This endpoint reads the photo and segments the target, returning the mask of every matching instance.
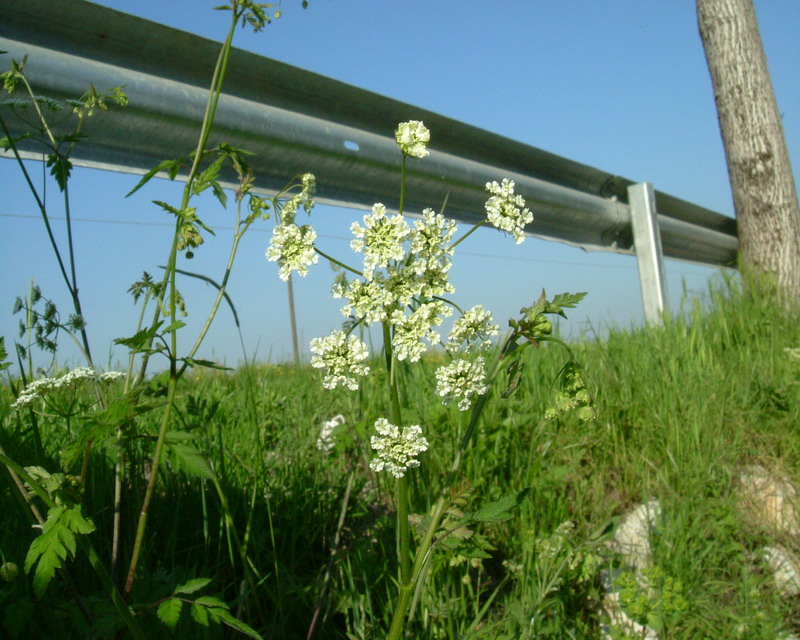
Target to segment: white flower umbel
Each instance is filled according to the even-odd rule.
[[[89,367],[81,367],[70,371],[61,376],[52,378],[48,377],[35,380],[28,384],[11,407],[15,409],[21,409],[30,405],[35,401],[57,391],[61,391],[78,388],[85,382],[95,380],[102,382],[109,383],[123,376],[123,372],[112,371],[99,374]]]
[[[397,426],[390,424],[386,418],[380,418],[375,423],[375,429],[379,435],[371,437],[371,447],[376,453],[375,457],[369,463],[370,468],[375,472],[379,472],[385,469],[397,478],[402,478],[408,469],[419,466],[418,455],[428,449],[428,442],[422,435],[422,431],[419,425],[415,425],[401,429]]]
[[[410,227],[401,214],[387,216],[385,206],[379,202],[372,206],[372,213],[363,216],[364,227],[357,222],[352,222],[351,231],[355,237],[350,243],[352,251],[364,253],[364,276],[369,280],[377,267],[385,267],[393,260],[401,261],[405,256],[404,242],[410,232]]]
[[[468,345],[473,342],[488,336],[496,336],[499,332],[499,326],[493,323],[491,312],[484,309],[482,305],[476,305],[455,321],[448,337],[447,349],[452,351],[460,348],[462,344]],[[485,340],[481,346],[490,347],[492,342]]]
[[[407,317],[402,310],[398,310],[393,313],[390,320],[393,325],[394,334],[392,340],[392,345],[394,353],[398,360],[408,360],[412,362],[417,362],[428,347],[421,341],[425,339],[431,344],[437,344],[440,339],[439,334],[433,328],[440,325],[444,318],[452,314],[452,309],[441,301],[437,300],[420,305]]]
[[[422,218],[414,221],[414,228],[411,232],[410,241],[411,252],[419,259],[430,260],[438,260],[443,256],[452,256],[454,250],[448,246],[456,233],[457,225],[455,221],[436,213],[431,208],[425,208],[422,213]]]
[[[345,317],[352,315],[364,319],[367,324],[383,322],[388,319],[388,312],[395,304],[395,300],[391,293],[378,281],[373,279],[366,282],[359,280],[354,280],[345,285],[339,282],[335,283],[332,292],[333,298],[342,298],[346,301],[341,310]]]
[[[318,256],[314,250],[314,242],[316,238],[316,233],[310,225],[300,227],[292,222],[291,223],[278,225],[274,228],[270,245],[265,255],[269,261],[277,261],[280,266],[279,276],[282,280],[287,281],[292,271],[296,271],[301,277],[307,275],[309,265],[318,263]]]
[[[365,343],[355,336],[346,336],[343,331],[339,330],[324,338],[316,338],[311,341],[310,348],[313,354],[311,365],[316,368],[324,368],[323,387],[327,389],[333,389],[340,385],[344,385],[351,390],[357,390],[359,386],[355,376],[365,376],[369,371],[369,366],[362,363],[370,356]]]
[[[403,154],[417,158],[423,158],[429,155],[427,147],[430,140],[430,132],[425,126],[422,121],[411,120],[411,121],[400,123],[397,128],[395,134],[396,141]]]
[[[514,193],[515,182],[503,178],[501,185],[495,181],[487,182],[486,189],[492,194],[485,204],[488,219],[490,223],[498,229],[511,234],[515,238],[515,242],[520,245],[524,240],[524,227],[533,221],[533,215],[525,206],[525,200],[519,195]]]
[[[472,399],[485,393],[488,388],[485,382],[486,373],[485,368],[485,361],[481,356],[473,361],[458,359],[449,364],[438,368],[436,372],[437,385],[436,392],[443,400],[443,404],[448,404],[453,401],[458,401],[458,410],[465,411],[470,408]]]

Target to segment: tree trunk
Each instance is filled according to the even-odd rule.
[[[759,32],[752,0],[697,0],[698,24],[711,77],[732,190],[740,244],[740,259],[743,270],[773,275],[782,291],[795,301],[800,300],[800,208],[782,126]]]

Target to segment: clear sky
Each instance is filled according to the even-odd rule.
[[[448,0],[311,0],[306,11],[297,0],[283,0],[282,17],[259,34],[239,31],[233,45],[424,108],[633,180],[653,182],[656,189],[732,216],[733,208],[708,71],[697,29],[694,3],[688,0],[504,0],[492,3]],[[132,334],[138,312],[126,290],[145,270],[157,275],[169,249],[171,221],[151,201],[180,202],[180,185],[156,180],[129,199],[123,197],[139,179],[134,176],[78,169],[72,184],[79,280],[92,347],[99,364],[122,359],[123,350],[109,351],[113,338]],[[456,302],[468,307],[479,302],[492,309],[501,326],[541,292],[588,291],[589,295],[568,321],[574,333],[642,323],[642,303],[634,257],[584,251],[558,243],[529,238],[521,247],[497,231],[482,229],[459,247],[452,273]],[[71,309],[34,204],[12,161],[0,159],[0,334],[13,343],[19,318],[11,315],[14,298],[25,293],[32,277],[66,317]],[[272,222],[253,230],[242,245],[229,290],[240,316],[248,355],[277,362],[291,357],[286,285],[277,278],[277,266],[263,259]],[[800,6],[797,0],[756,0],[757,16],[795,170],[800,159]],[[228,15],[210,10],[223,0],[105,0],[101,4],[217,40],[224,38]],[[339,303],[328,295],[334,272],[320,263],[307,278],[294,280],[302,350],[310,339],[340,326]],[[220,279],[229,243],[231,216],[214,201],[203,198],[198,214],[217,231],[184,267]],[[350,223],[364,212],[320,206],[311,215],[324,251],[356,263],[348,247]],[[716,269],[666,260],[670,306],[677,311],[684,288],[702,293]],[[242,357],[230,314],[223,309],[201,355],[235,365]],[[207,310],[214,291],[192,280],[180,285],[189,301],[190,322],[184,343],[189,342]],[[53,216],[63,216],[52,184],[48,192]],[[80,363],[66,346],[59,360]],[[388,134],[397,124],[386,122]]]

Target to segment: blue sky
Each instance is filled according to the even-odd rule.
[[[304,12],[296,0],[283,0],[282,16],[259,35],[240,30],[233,45],[424,108],[633,180],[652,182],[659,190],[731,216],[733,208],[709,77],[697,29],[694,3],[687,0],[544,1],[520,0],[486,3],[445,0],[312,0]],[[146,270],[155,274],[167,255],[171,224],[151,200],[179,201],[180,185],[156,180],[129,199],[123,197],[138,180],[135,176],[87,170],[76,170],[72,187],[79,278],[93,350],[99,363],[120,361],[123,351],[109,351],[113,338],[132,334],[137,310],[125,290]],[[589,295],[568,321],[572,331],[599,331],[610,325],[627,327],[642,322],[642,307],[635,258],[605,253],[588,253],[559,243],[530,239],[520,246],[494,230],[482,229],[459,247],[452,273],[456,301],[463,306],[481,303],[493,310],[501,326],[541,292],[588,291]],[[33,202],[12,161],[0,159],[0,270],[0,332],[8,343],[16,339],[18,318],[10,315],[14,298],[25,293],[32,277],[67,316],[70,307]],[[249,356],[278,361],[291,357],[286,285],[277,278],[277,267],[263,258],[272,224],[267,223],[244,240],[229,290],[238,310]],[[791,156],[796,170],[800,149],[800,4],[795,0],[757,0],[756,9]],[[223,0],[105,0],[101,4],[220,41],[227,29],[226,14],[210,10]],[[307,278],[294,281],[301,346],[341,325],[340,304],[328,295],[334,273],[322,263]],[[198,215],[218,230],[183,268],[221,278],[229,243],[231,214],[212,201],[203,199]],[[311,215],[323,250],[349,260],[349,225],[364,212],[320,206]],[[683,290],[702,293],[717,270],[668,259],[666,267],[671,308],[677,311]],[[202,355],[235,365],[241,358],[239,339],[226,309],[208,338]],[[213,293],[208,287],[189,280],[181,286],[189,302],[188,343],[205,315]],[[75,352],[66,345],[59,359],[77,364]],[[51,184],[52,216],[62,215]]]

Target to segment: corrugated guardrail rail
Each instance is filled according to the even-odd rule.
[[[447,197],[447,214],[466,223],[483,219],[486,181],[512,178],[537,217],[527,231],[532,235],[563,241],[586,248],[632,252],[632,237],[627,191],[631,181],[428,111],[242,50],[233,50],[211,142],[223,141],[251,151],[257,189],[273,193],[295,175],[309,170],[317,176],[319,202],[364,208],[377,201],[396,208],[399,158],[392,134],[397,122],[421,119],[436,134],[429,158],[409,169],[407,211],[439,206]],[[79,97],[92,84],[100,90],[124,84],[130,105],[89,120],[85,129],[88,138],[77,145],[73,157],[75,164],[142,173],[162,160],[192,151],[205,106],[208,86],[220,45],[216,42],[81,0],[4,0],[0,5],[0,49],[9,53],[0,57],[3,68],[27,55],[26,75],[37,93],[59,99]],[[656,191],[658,219],[665,256],[714,265],[734,265],[738,246],[735,219]],[[17,132],[23,124],[8,117]],[[26,151],[32,158],[37,150],[28,146]]]

